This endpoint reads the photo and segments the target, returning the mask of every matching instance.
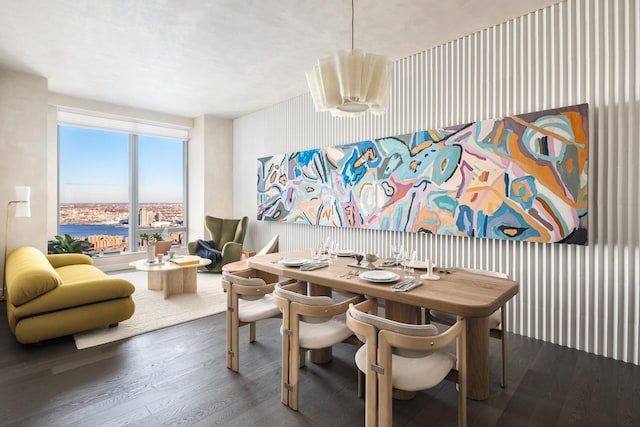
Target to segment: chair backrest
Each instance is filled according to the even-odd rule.
[[[277,234],[255,255],[264,255],[272,253],[275,253],[279,251],[279,235]]]
[[[248,217],[245,216],[240,219],[224,219],[211,216],[205,216],[205,225],[217,249],[222,251],[222,247],[228,242],[243,243],[247,229]]]
[[[248,286],[263,287],[267,286],[264,280],[260,278],[244,277],[239,276],[223,271],[222,276],[222,280],[235,284],[244,286]],[[245,300],[256,300],[260,299],[264,297],[264,290],[262,293],[256,294],[238,293],[238,298]]]
[[[421,325],[408,324],[395,321],[362,311],[352,304],[350,304],[348,313],[354,320],[369,324],[375,327],[377,331],[386,330],[409,336],[421,337],[437,335],[439,332],[436,326],[431,324]],[[405,357],[414,358],[423,357],[430,351],[415,351],[400,349],[394,349],[393,353]],[[366,337],[356,334],[361,341],[366,342]]]
[[[274,290],[274,296],[280,297],[289,301],[311,306],[324,306],[333,305],[334,301],[328,296],[310,296],[301,294],[292,290],[283,288],[281,285],[277,284]],[[320,317],[300,316],[300,320],[309,323],[322,323],[331,319],[328,317]]]

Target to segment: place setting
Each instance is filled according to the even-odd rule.
[[[363,272],[358,275],[359,278],[365,281],[376,284],[387,284],[397,282],[390,289],[394,292],[406,292],[416,288],[424,284],[418,279],[413,277],[404,279],[399,281],[400,275],[391,271],[383,270],[375,270],[373,271],[369,271]]]
[[[328,268],[329,262],[325,261],[316,261],[305,258],[282,258],[276,262],[284,266],[293,268],[298,267],[302,271],[310,271],[326,267]]]

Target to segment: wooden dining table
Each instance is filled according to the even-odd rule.
[[[351,266],[357,262],[351,257],[339,257],[331,260],[331,264],[327,267],[309,271],[283,265],[280,261],[287,258],[310,258],[311,250],[299,250],[251,257],[247,259],[248,266],[261,272],[308,282],[316,294],[322,294],[324,289],[328,295],[332,289],[342,290],[385,300],[385,317],[408,324],[418,322],[416,306],[445,312],[464,317],[467,322],[468,397],[475,400],[486,400],[490,395],[489,372],[489,334],[488,317],[518,293],[519,284],[512,280],[485,276],[473,273],[448,269],[441,274],[437,268],[433,272],[439,276],[440,280],[422,280],[423,285],[407,292],[394,292],[390,289],[393,283],[373,283],[362,279],[357,276],[346,276],[349,271],[368,271],[367,269]],[[393,267],[386,267],[385,269],[399,274],[402,278],[406,275]],[[413,276],[418,279],[426,271],[414,270]]]

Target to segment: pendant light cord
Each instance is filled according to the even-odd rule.
[[[351,25],[352,23],[352,29],[351,40],[352,52],[354,49],[354,0],[352,0],[352,20]]]

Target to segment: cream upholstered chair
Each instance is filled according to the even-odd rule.
[[[226,317],[227,339],[227,367],[235,372],[239,371],[239,326],[249,325],[249,342],[256,342],[256,321],[281,316],[280,309],[273,303],[271,294],[276,283],[266,284],[264,280],[259,278],[245,277],[238,276],[224,271],[220,282],[227,295],[227,312]]]
[[[506,330],[506,305],[504,305],[489,316],[489,330],[490,336],[501,340],[501,387],[505,388],[507,380],[506,365],[507,365],[506,358],[507,345]],[[426,313],[427,322],[432,321],[445,325],[452,325],[456,322],[457,317],[451,314],[434,310],[427,310]],[[508,279],[508,275],[503,273],[486,270],[463,268],[459,268],[456,270],[494,277]]]
[[[359,370],[365,373],[366,382],[365,405],[365,426],[370,427],[392,425],[392,389],[415,391],[433,387],[445,379],[458,383],[458,426],[466,426],[466,390],[467,386],[466,367],[466,324],[464,319],[460,319],[446,331],[440,334],[434,325],[416,325],[397,322],[376,316],[377,304],[375,298],[356,305],[350,305],[346,320],[348,327],[366,344],[357,351],[355,359]],[[457,356],[445,351],[445,349],[457,340]]]
[[[288,285],[276,284],[273,296],[274,303],[279,306],[283,317],[281,332],[282,338],[282,380],[281,401],[294,410],[298,410],[299,386],[298,388],[299,369],[306,350],[327,348],[342,342],[360,345],[360,343],[342,320],[332,318],[347,311],[349,304],[362,301],[365,297],[357,296],[336,304],[330,296],[306,296],[306,283],[302,282]]]

